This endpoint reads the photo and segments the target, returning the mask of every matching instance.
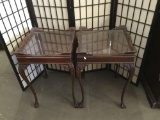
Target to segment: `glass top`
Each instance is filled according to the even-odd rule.
[[[30,35],[24,38],[22,43],[20,47],[16,53],[28,55],[39,55],[50,56],[54,56],[59,55],[63,53],[71,53],[72,42],[74,39],[74,31],[57,31],[51,32],[47,31],[39,32],[35,31],[28,34]]]
[[[100,30],[96,31],[96,30],[91,31],[87,30],[85,31],[84,29],[83,31],[79,30],[81,31],[77,33],[78,39],[78,46],[77,53],[97,54],[107,54],[111,55],[112,54],[129,53],[136,52],[132,50],[131,49],[129,43],[125,35],[123,30]]]

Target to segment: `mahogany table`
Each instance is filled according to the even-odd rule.
[[[35,101],[34,106],[34,107],[38,107],[39,106],[38,99],[36,93],[34,89],[27,78],[25,74],[25,69],[28,65],[33,64],[43,64],[56,63],[64,65],[66,67],[68,67],[71,74],[72,84],[72,92],[74,104],[76,105],[76,103],[74,95],[74,90],[73,86],[75,77],[74,58],[73,60],[74,52],[74,47],[76,47],[76,45],[74,45],[75,32],[75,28],[71,28],[67,31],[44,31],[36,28],[32,28],[31,32],[24,38],[23,37],[23,41],[18,49],[16,50],[15,54],[19,63],[19,72],[22,77],[25,81],[31,90],[34,96]],[[46,74],[47,74],[46,70],[45,73]]]
[[[72,95],[75,108],[82,108],[84,103],[84,92],[81,73],[86,65],[93,63],[112,63],[116,64],[123,63],[129,68],[130,72],[128,79],[123,89],[121,97],[121,102],[120,107],[125,108],[124,101],[123,103],[124,96],[126,89],[132,78],[134,74],[135,69],[134,62],[136,50],[132,44],[130,35],[128,34],[125,26],[121,26],[113,30],[90,30],[86,28],[81,27],[79,32],[77,32],[77,39],[75,39],[75,29],[71,28],[67,31],[45,31],[35,28],[33,28],[29,34],[24,38],[22,43],[18,49],[16,50],[15,54],[19,63],[19,72],[22,77],[26,82],[33,94],[35,100],[34,107],[39,107],[38,99],[36,93],[34,89],[27,78],[25,74],[25,70],[28,65],[33,64],[43,64],[56,63],[61,64],[68,68],[70,72],[72,81]],[[81,87],[82,99],[80,103],[77,102],[75,97],[74,88],[75,76],[78,80]],[[47,75],[46,69],[44,74]]]
[[[124,96],[126,89],[132,78],[134,74],[135,68],[135,62],[134,62],[136,50],[132,43],[130,35],[127,32],[127,30],[125,26],[121,26],[119,27],[118,27],[113,30],[90,30],[84,27],[80,27],[80,31],[77,34],[78,43],[78,47],[76,53],[77,53],[76,66],[76,71],[77,77],[80,83],[82,95],[82,99],[80,103],[79,102],[79,107],[83,107],[84,101],[84,91],[82,81],[81,71],[83,71],[85,66],[92,63],[109,63],[118,64],[123,63],[128,67],[129,71],[129,76],[127,81],[126,82],[122,91],[120,107],[123,108],[125,108],[124,100]]]

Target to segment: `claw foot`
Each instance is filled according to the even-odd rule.
[[[78,106],[78,103],[74,103],[74,107],[76,108],[80,108]]]
[[[120,107],[120,108],[125,109],[126,107],[123,102],[122,104],[121,102]]]
[[[83,102],[79,102],[81,103],[78,103],[78,107],[80,108],[84,108],[84,106]]]
[[[81,103],[74,103],[74,107],[77,108],[84,108],[84,106],[83,102],[79,102]]]
[[[34,104],[34,108],[38,108],[39,107],[39,103],[38,102]]]

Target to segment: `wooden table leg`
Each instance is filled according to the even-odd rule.
[[[81,108],[85,107],[84,106],[84,90],[83,85],[81,72],[86,65],[84,64],[77,64],[76,68],[76,72],[77,78],[79,82],[80,87],[82,95],[82,99],[80,103],[78,103],[78,107]]]
[[[43,64],[44,70],[44,78],[48,78],[47,70],[46,65],[47,67],[47,64]]]
[[[72,82],[72,94],[74,106],[76,108],[78,108],[78,103],[77,103],[74,90],[75,86],[75,69],[73,64],[72,64],[68,66],[70,71]]]
[[[34,106],[36,109],[39,105],[36,93],[34,89],[30,83],[28,79],[25,74],[25,68],[28,66],[26,65],[20,64],[18,70],[19,68],[19,72],[22,78],[24,79],[28,86],[31,90],[34,96],[35,100]]]
[[[119,78],[119,72],[118,74],[119,70],[119,64],[115,64],[115,70],[116,72],[114,77],[117,78]]]
[[[81,75],[82,79],[85,79],[85,69],[83,67],[83,72],[82,70]]]
[[[135,65],[136,64],[132,63],[127,65],[130,65],[128,66],[129,68],[129,75],[128,79],[125,84],[121,95],[121,102],[120,107],[122,108],[126,108],[125,104],[124,103],[124,95],[127,87],[131,81],[135,71]]]

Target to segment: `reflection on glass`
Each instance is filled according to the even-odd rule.
[[[23,44],[18,52],[19,53],[31,55],[54,55],[58,55],[62,53],[70,53],[71,49],[72,42],[73,38],[73,32],[69,31],[58,31],[54,32],[34,32],[32,36],[27,36],[24,40]]]
[[[128,43],[124,34],[124,31],[122,30],[108,30],[110,31],[104,30],[106,31],[102,30],[104,31],[82,31],[78,33],[77,34],[78,38],[79,46],[77,50],[77,52],[84,52],[90,54],[114,54],[125,53],[131,51],[128,45]]]

